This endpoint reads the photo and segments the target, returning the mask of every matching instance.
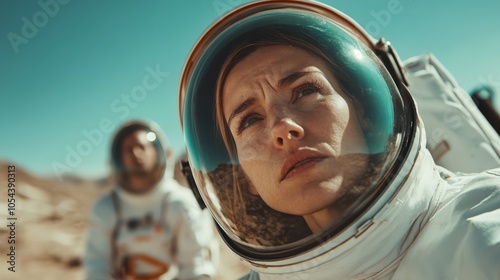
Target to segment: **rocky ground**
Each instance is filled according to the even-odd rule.
[[[20,167],[16,166],[16,198],[15,212],[13,216],[9,216],[7,198],[7,172],[9,164],[0,162],[0,192],[0,220],[2,224],[0,228],[0,279],[4,280],[17,279],[27,280],[34,279],[40,280],[67,279],[83,279],[82,257],[86,235],[87,219],[90,208],[95,200],[110,189],[110,180],[86,180],[78,178],[66,178],[62,183],[57,180],[37,178],[31,175]],[[247,269],[240,264],[238,258],[221,242],[221,263],[219,280],[236,279],[247,273]],[[15,263],[8,263],[11,254],[10,246],[15,245]],[[15,222],[15,228],[12,232],[8,226],[10,222]],[[15,264],[15,272],[9,271],[9,267],[14,267]],[[9,240],[15,240],[15,244],[9,244]],[[14,216],[17,220],[7,220]]]

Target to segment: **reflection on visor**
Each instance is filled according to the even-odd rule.
[[[147,140],[151,142],[155,141],[156,139],[156,134],[153,132],[148,132],[146,136]]]

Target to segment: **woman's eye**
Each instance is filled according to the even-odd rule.
[[[319,93],[320,91],[319,87],[315,85],[311,84],[306,84],[302,86],[295,90],[296,92],[296,98],[294,99],[299,99],[302,97],[315,93]]]
[[[308,88],[303,90],[299,93],[298,98],[299,98],[306,95],[317,92],[317,89],[315,88]]]
[[[261,120],[262,118],[257,115],[251,114],[242,118],[238,125],[237,129],[238,133],[240,133],[245,129],[249,127],[255,123]]]

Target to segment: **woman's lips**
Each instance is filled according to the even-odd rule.
[[[302,149],[289,155],[286,159],[282,167],[280,175],[280,182],[293,176],[313,166],[317,163],[323,160],[328,157],[317,151],[308,149]]]

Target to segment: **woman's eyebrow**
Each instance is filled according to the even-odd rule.
[[[321,71],[301,71],[297,72],[294,72],[281,79],[278,84],[279,86],[280,87],[281,87],[289,85],[298,79],[304,76],[305,75],[313,73],[321,73]]]
[[[228,119],[228,125],[231,121],[231,120],[239,114],[246,110],[247,108],[251,106],[256,102],[256,98],[252,97],[251,97],[247,99],[239,105],[237,107],[231,114]]]

